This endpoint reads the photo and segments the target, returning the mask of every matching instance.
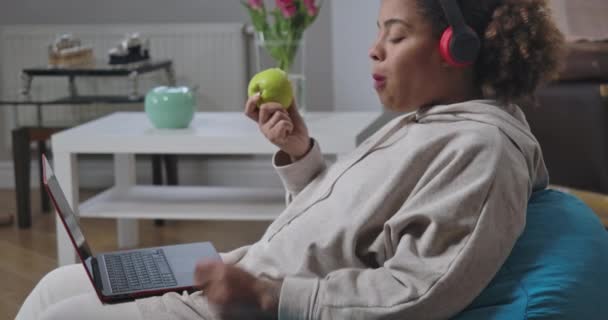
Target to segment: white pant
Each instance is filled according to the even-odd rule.
[[[42,319],[46,320],[55,319],[69,320],[74,319],[88,319],[92,320],[101,319],[142,319],[135,302],[127,302],[118,304],[106,305],[101,303],[81,263],[58,268],[47,274],[36,286],[26,299],[17,315],[16,320],[29,320]]]

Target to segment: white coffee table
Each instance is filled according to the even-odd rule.
[[[54,170],[71,206],[80,217],[111,218],[118,219],[117,228],[119,247],[124,248],[137,246],[138,236],[137,219],[266,220],[273,220],[285,208],[284,191],[279,189],[228,187],[157,186],[135,185],[135,154],[189,154],[212,155],[271,155],[278,149],[263,137],[255,123],[239,112],[211,112],[197,113],[189,129],[171,130],[159,130],[152,127],[144,112],[119,112],[53,135],[52,140]],[[355,149],[357,136],[381,116],[381,112],[308,112],[305,117],[310,134],[318,140],[324,153],[340,156]],[[77,156],[79,154],[113,154],[115,183],[113,187],[83,203],[79,199],[79,182]],[[75,252],[61,223],[56,221],[59,266],[75,262]]]

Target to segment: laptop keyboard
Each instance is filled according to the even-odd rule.
[[[104,258],[112,290],[115,293],[148,289],[169,287],[178,285],[162,250],[156,250],[131,252],[116,254],[104,255]]]

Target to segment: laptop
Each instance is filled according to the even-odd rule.
[[[203,261],[221,261],[221,257],[210,242],[204,242],[176,245],[93,254],[79,225],[78,220],[70,206],[46,157],[43,154],[43,181],[60,218],[74,246],[87,274],[101,301],[105,303],[113,303],[133,300],[137,298],[160,295],[169,292],[195,291],[194,282],[194,271],[196,263]]]

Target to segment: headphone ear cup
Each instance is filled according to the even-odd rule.
[[[452,66],[456,66],[457,64],[452,55],[451,48],[451,44],[453,36],[453,28],[450,26],[444,30],[440,39],[439,47],[440,53],[442,57],[448,64]]]
[[[450,66],[459,67],[464,67],[472,65],[475,61],[480,48],[480,40],[472,29],[468,28],[463,32],[455,33],[454,29],[450,26],[443,33],[440,40],[440,53],[442,57]]]

